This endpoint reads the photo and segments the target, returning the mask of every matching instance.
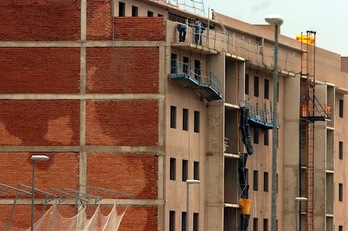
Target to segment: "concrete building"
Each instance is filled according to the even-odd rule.
[[[169,230],[202,230],[269,230],[271,226],[272,123],[274,27],[267,25],[251,25],[215,12],[207,17],[184,10],[181,6],[164,1],[136,0],[77,0],[63,1],[29,0],[13,1],[5,0],[0,5],[0,17],[3,23],[0,29],[0,64],[1,68],[0,89],[0,166],[2,170],[0,208],[0,227],[29,228],[30,222],[30,192],[33,154],[47,155],[50,159],[45,163],[36,163],[35,180],[38,195],[35,199],[35,222],[53,201],[44,200],[44,195],[53,196],[52,187],[63,193],[70,188],[79,194],[60,201],[62,215],[74,215],[77,201],[92,193],[92,187],[109,190],[102,193],[98,203],[105,206],[116,204],[125,214],[118,230]],[[277,230],[295,230],[297,224],[304,230],[343,230],[348,227],[347,181],[346,134],[345,112],[348,89],[348,62],[338,54],[295,39],[283,36],[279,33],[279,95],[278,99],[279,129],[277,164]],[[177,24],[186,26],[185,40],[180,42]],[[204,29],[201,34],[196,34],[197,18]],[[199,180],[200,184],[186,184],[188,180]],[[306,197],[307,201],[296,201],[295,197]],[[312,38],[313,33],[305,34],[305,38]],[[23,193],[24,197],[18,198],[17,193]],[[93,203],[90,197],[86,204]]]

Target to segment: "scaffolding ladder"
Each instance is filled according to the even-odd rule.
[[[315,93],[315,48],[316,32],[308,30],[304,36],[301,32],[301,48],[302,52],[301,65],[301,100],[300,104],[301,106],[300,111],[301,115],[300,128],[300,167],[300,173],[304,174],[301,170],[303,166],[305,170],[305,177],[301,177],[301,179],[305,178],[304,187],[302,187],[300,194],[304,194],[307,199],[306,207],[305,211],[306,215],[306,231],[313,231],[314,225],[314,158],[315,124],[314,126],[315,121],[319,120],[315,113],[317,107]]]
[[[183,9],[191,11],[195,13],[196,14],[203,14],[204,17],[205,15],[204,0],[188,0],[189,3],[186,3],[186,0],[166,0],[165,2],[169,4],[173,4],[173,2],[178,7],[182,7]]]

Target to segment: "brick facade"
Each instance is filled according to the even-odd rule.
[[[126,41],[165,41],[164,18],[116,18],[112,21],[111,1],[87,1],[86,9],[87,15],[85,19],[81,18],[84,1],[72,0],[68,1],[62,0],[55,1],[37,0],[12,1],[7,0],[0,2],[0,20],[4,22],[0,30],[0,67],[1,71],[0,86],[0,166],[3,175],[0,183],[19,188],[19,184],[31,185],[32,162],[30,158],[34,153],[50,156],[49,162],[36,162],[35,187],[42,190],[69,188],[77,191],[80,183],[86,181],[88,186],[99,187],[131,194],[133,199],[156,200],[158,196],[158,159],[153,152],[121,151],[104,152],[102,148],[145,148],[158,146],[159,134],[159,102],[156,97],[143,99],[137,94],[159,95],[159,46],[114,46],[84,45],[90,41],[111,42],[112,39]],[[144,205],[128,206],[124,219],[119,230],[156,230],[158,225],[158,215],[157,206]],[[30,224],[30,205],[19,201],[14,212],[14,216],[11,224],[19,228],[28,228]],[[0,228],[7,223],[12,206],[0,204]],[[81,41],[81,23],[86,19],[86,29],[87,41]],[[64,216],[73,216],[71,205],[62,205]],[[7,194],[0,194],[0,199],[7,200],[15,197],[14,191]],[[37,204],[35,208],[35,221],[39,216],[43,205]],[[108,94],[118,94],[120,99],[111,99]],[[105,199],[116,199],[117,197],[105,194]],[[44,198],[38,194],[37,198]]]
[[[71,0],[67,1],[63,0],[54,1],[38,0],[18,0],[14,1],[10,0],[3,0],[0,4],[0,20],[2,23],[0,30],[0,41],[59,41],[78,40],[80,37],[80,0]]]
[[[1,78],[0,93],[79,93],[80,75],[80,59],[79,61],[80,52],[80,48],[0,48]]]
[[[117,47],[115,48],[87,48],[87,91],[93,93],[158,93],[158,83],[159,53],[158,48],[148,47],[140,47],[122,48]],[[137,63],[137,66],[132,64]]]
[[[121,192],[131,194],[131,198],[149,198],[156,199],[158,194],[157,191],[157,178],[158,170],[157,157],[153,154],[133,154],[129,153],[125,154],[109,153],[92,153],[88,155],[87,173],[88,185],[93,185],[98,187],[110,189]],[[111,197],[120,198],[127,198],[130,196],[121,195],[114,195]]]
[[[95,102],[87,102],[87,120],[86,141],[88,145],[106,145],[129,146],[149,146],[157,144],[158,136],[158,106],[156,101],[141,101],[117,101]]]

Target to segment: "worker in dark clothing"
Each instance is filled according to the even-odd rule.
[[[182,24],[177,24],[177,29],[179,33],[179,42],[185,42],[186,36],[186,26]]]
[[[199,45],[202,45],[202,34],[205,29],[204,27],[198,18],[197,18],[193,25],[192,26],[194,27],[195,31],[195,43]]]

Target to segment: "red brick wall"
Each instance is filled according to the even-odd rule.
[[[87,11],[87,36],[88,40],[113,40],[113,29],[114,31],[114,40],[135,41],[165,41],[165,32],[164,19],[161,17],[115,17],[113,21],[112,17],[111,6],[112,2],[107,0],[101,1],[88,0],[87,3],[88,4]],[[114,28],[113,28],[112,24],[114,24]]]
[[[87,48],[87,91],[95,93],[158,93],[159,77],[159,48],[139,47],[133,48]]]
[[[148,146],[157,145],[158,141],[158,101],[135,100],[133,101],[93,101],[87,102],[87,116],[86,141],[87,145],[104,145],[127,146]]]
[[[134,41],[165,41],[165,32],[164,19],[161,17],[155,18],[157,17],[115,17],[115,40]]]
[[[151,207],[143,206],[139,207],[135,206],[130,206],[126,208],[122,206],[117,206],[117,211],[119,215],[126,210],[120,225],[118,231],[153,231],[157,230],[157,220],[158,218],[157,207]],[[27,205],[16,205],[11,222],[11,230],[15,230],[15,227],[24,229],[28,229],[30,226],[30,221],[31,207]],[[0,205],[0,230],[6,230],[8,220],[10,216],[12,205]],[[60,205],[59,212],[65,217],[69,217],[73,216],[74,209],[75,209],[74,205]],[[34,220],[35,222],[40,218],[40,214],[43,208],[43,205],[35,205],[34,209],[34,213],[35,217]],[[109,214],[112,207],[106,207],[104,204],[101,208],[102,212],[105,216]],[[88,209],[88,215],[92,214],[91,208],[93,207],[89,206]],[[46,211],[51,207],[49,206],[44,210]],[[47,226],[50,227],[52,223]]]
[[[0,20],[1,24],[0,31],[0,41],[53,41],[76,40],[80,39],[80,0],[56,0],[52,1],[44,0],[1,0],[0,7]]]
[[[14,228],[21,228],[22,230],[26,230],[30,227],[31,223],[31,205],[21,205],[17,204],[14,208],[13,215],[12,219],[10,223],[11,225],[9,230],[18,230]],[[6,230],[8,221],[11,213],[12,205],[0,205],[0,231]],[[59,207],[59,213],[64,217],[69,218],[76,215],[76,209],[75,205],[67,205],[61,204]],[[43,208],[45,212],[52,206],[48,204],[44,209],[44,205],[34,205],[34,223],[39,219]],[[44,227],[45,223],[40,225],[40,230],[50,230],[52,230],[48,228],[52,228],[52,218],[50,224],[47,224],[46,229]],[[58,224],[58,219],[61,217],[52,217],[57,219],[56,221]]]
[[[144,198],[153,199],[157,198],[158,160],[154,154],[130,154],[102,153],[89,153],[87,160],[87,175],[88,185],[109,189],[130,194],[135,198]],[[131,198],[124,195],[114,195],[110,194],[107,198]]]
[[[80,146],[80,100],[6,100],[0,101],[0,146],[51,146]],[[80,93],[80,48],[61,47],[53,48],[38,47],[34,48],[9,47],[0,49],[0,94],[25,93],[76,94]],[[159,47],[100,47],[87,49],[87,93],[148,94],[159,94]],[[0,4],[0,41],[80,41],[80,0],[3,0]],[[158,146],[158,134],[159,108],[156,100],[87,101],[86,122],[86,145],[135,146]],[[87,185],[109,189],[132,194],[137,199],[156,199],[158,195],[158,160],[153,153],[87,153]],[[79,153],[54,153],[2,152],[0,155],[1,183],[16,187],[20,184],[31,185],[31,166],[30,156],[34,154],[50,155],[49,162],[36,162],[35,183],[37,188],[47,191],[51,187],[58,189],[67,188],[77,190],[79,179]],[[153,17],[126,17],[114,19],[115,40],[132,41],[165,41],[164,19]],[[87,0],[87,36],[89,40],[109,40],[113,38],[111,11],[111,0]],[[157,206],[129,206],[119,229],[120,231],[157,230]],[[21,228],[28,228],[30,224],[30,205],[16,205],[15,217],[12,223]],[[9,216],[9,206],[0,204],[0,223],[7,223]],[[39,218],[42,205],[35,205],[35,220]],[[0,198],[15,196],[14,192],[5,195],[1,194]],[[71,206],[64,209],[71,216]],[[120,198],[111,194],[104,198]]]
[[[1,72],[0,85],[0,93],[79,93],[80,75],[80,48],[0,48],[0,68]]]
[[[154,231],[158,230],[157,225],[158,214],[157,211],[157,207],[149,207],[143,206],[139,207],[135,206],[131,206],[127,208],[127,209],[119,228],[118,231]]]
[[[26,146],[49,145],[79,145],[79,117],[79,101],[59,100],[0,100],[0,145],[21,145]]]
[[[29,192],[32,190],[24,185],[31,187],[32,183],[32,163],[30,157],[35,154],[44,155],[49,156],[49,160],[45,162],[35,162],[35,188],[48,192],[49,188],[54,188],[60,190],[63,188],[69,188],[73,190],[78,190],[79,178],[79,155],[76,153],[54,153],[50,152],[42,153],[24,153],[4,152],[0,154],[0,167],[2,176],[0,182],[0,183]],[[20,205],[20,203],[15,205],[13,220],[11,221],[11,225],[22,228],[26,228],[30,227],[30,205]],[[0,205],[0,230],[4,230],[1,225],[7,224],[10,217],[10,211],[13,205]],[[14,198],[16,195],[16,190],[8,190],[10,191],[0,193],[0,198],[5,199]],[[68,217],[73,215],[75,211],[71,209],[71,206],[62,206],[62,214]],[[35,220],[39,219],[43,205],[35,205]],[[22,199],[26,198],[30,200],[31,196],[30,194],[19,193],[18,196]],[[45,198],[45,195],[38,192],[36,194],[36,198]],[[59,195],[59,192],[53,191],[49,191],[55,195]],[[0,190],[6,189],[6,187],[0,186]]]
[[[112,1],[108,0],[98,0],[100,1],[92,0],[87,0],[87,38],[90,40],[112,40],[112,14],[111,10],[112,6]],[[118,0],[114,2],[118,5]]]
[[[32,166],[30,157],[35,154],[44,155],[49,156],[49,160],[44,162],[35,162],[35,187],[46,191],[51,187],[58,189],[69,188],[77,190],[79,170],[79,155],[75,153],[54,153],[50,152],[42,153],[19,153],[9,152],[7,153],[0,153],[0,167],[2,174],[0,183],[14,187],[16,187],[20,184],[31,186],[31,182]],[[0,197],[5,198],[8,194],[0,194]],[[14,194],[10,193],[13,197]]]

